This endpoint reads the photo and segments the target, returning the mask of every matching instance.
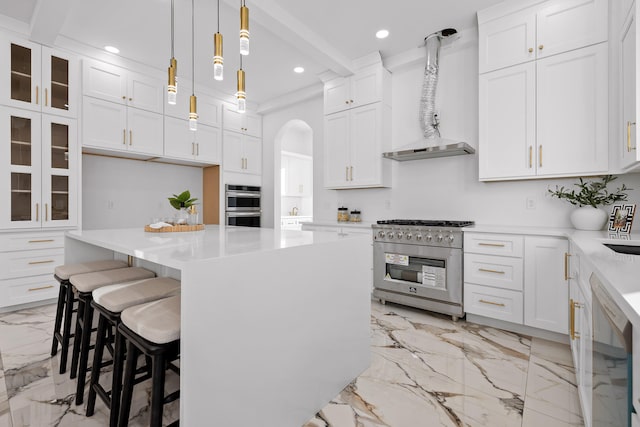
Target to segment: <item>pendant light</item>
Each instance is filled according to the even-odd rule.
[[[190,131],[197,131],[197,121],[198,117],[197,110],[197,100],[195,94],[195,69],[194,38],[194,0],[192,0],[192,94],[190,98],[189,126]]]
[[[240,68],[237,72],[237,91],[236,95],[237,101],[237,112],[242,113],[246,113],[246,104],[245,81],[245,73],[242,67],[242,55],[240,55]]]
[[[249,9],[246,7],[245,0],[241,0],[240,15],[240,55],[249,55]]]
[[[220,0],[217,0],[217,31],[214,35],[214,55],[213,59],[214,67],[214,80],[223,80],[223,37],[219,30],[220,30]]]
[[[174,0],[171,0],[171,54],[170,65],[168,69],[168,77],[167,96],[168,104],[174,105],[176,104],[177,88],[177,61],[174,56]]]

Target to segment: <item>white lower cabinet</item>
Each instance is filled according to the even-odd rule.
[[[464,232],[464,309],[468,313],[566,334],[568,330],[567,324],[568,312],[568,288],[564,269],[565,254],[568,250],[568,242],[562,238],[471,232]]]
[[[51,231],[49,232],[27,232],[5,233],[0,236],[0,309],[18,305],[57,298],[59,284],[53,275],[55,267],[64,263],[64,231]]]

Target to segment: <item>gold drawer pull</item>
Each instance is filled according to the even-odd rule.
[[[480,246],[498,247],[505,247],[505,244],[489,243],[481,243],[483,242],[477,244]]]
[[[505,274],[505,272],[503,271],[494,270],[490,269],[479,268],[478,270],[482,272],[494,273],[499,274]]]
[[[569,275],[569,256],[570,258],[571,254],[565,252],[564,257],[564,280],[567,281],[570,279],[571,279]]]
[[[40,243],[53,242],[56,240],[52,239],[43,239],[41,240],[29,240],[28,243]]]
[[[27,264],[31,265],[42,264],[48,263],[52,263],[55,261],[53,260],[44,260],[42,261],[32,261]]]
[[[29,288],[28,290],[29,292],[42,290],[47,289],[53,288],[55,286],[53,285],[47,285],[49,286],[45,286],[34,288]]]
[[[479,302],[481,303],[498,306],[503,307],[505,307],[505,304],[503,303],[498,303],[490,301],[484,300],[485,299],[480,299]]]

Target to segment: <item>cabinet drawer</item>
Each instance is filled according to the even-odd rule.
[[[492,286],[506,289],[522,291],[523,287],[523,260],[520,258],[502,257],[497,256],[474,254],[465,254],[464,259],[464,281],[471,283]]]
[[[5,307],[32,302],[58,298],[59,283],[51,275],[47,275],[15,279],[0,281],[0,296],[0,307]]]
[[[522,292],[493,288],[474,284],[464,283],[464,308],[465,312],[484,316],[491,318],[507,321],[519,324],[523,324],[523,296]]]
[[[56,266],[64,264],[64,247],[57,249],[48,249],[28,251],[10,252],[0,253],[0,279],[5,279],[50,274],[53,279],[54,270]]]
[[[465,233],[464,234],[464,248],[465,252],[492,255],[497,255],[513,257],[522,257],[523,251],[523,236],[504,234]]]
[[[48,232],[46,233],[16,233],[0,234],[0,252],[19,251],[58,248],[64,248],[64,232]]]

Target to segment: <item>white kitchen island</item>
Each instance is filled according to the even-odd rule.
[[[207,226],[205,231],[181,233],[148,233],[140,229],[124,229],[73,231],[66,234],[65,262],[70,263],[105,258],[133,259],[133,264],[154,270],[159,275],[168,275],[182,280],[181,343],[181,378],[180,424],[188,426],[247,426],[300,427],[370,364],[370,237],[366,235],[284,230],[280,233],[272,229],[216,226]]]

